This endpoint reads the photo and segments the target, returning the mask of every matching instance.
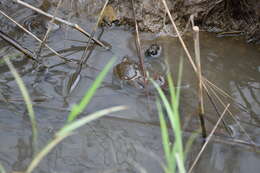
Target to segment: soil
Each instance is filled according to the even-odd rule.
[[[241,33],[245,35],[248,42],[259,42],[260,38],[260,1],[256,0],[168,0],[167,3],[173,18],[180,30],[184,29],[191,15],[195,15],[195,24],[201,27],[201,29],[213,32],[228,32]],[[134,0],[137,21],[139,25],[139,30],[146,32],[172,34],[174,32],[169,19],[165,12],[162,0]],[[71,12],[77,15],[86,15],[90,18],[97,17],[105,1],[106,0],[83,0],[77,1],[63,0],[63,6],[65,11]],[[121,25],[134,26],[134,22],[133,11],[131,1],[119,0],[110,0],[108,5],[112,6]],[[17,4],[15,3],[4,1],[0,5],[1,8],[7,8],[10,6],[17,6]],[[57,4],[58,0],[47,1],[45,0],[41,2],[52,2],[53,4]],[[41,1],[35,1],[36,5]]]

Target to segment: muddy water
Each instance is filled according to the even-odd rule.
[[[126,105],[131,109],[106,116],[78,130],[76,134],[68,138],[54,149],[40,164],[35,172],[104,172],[108,171],[119,172],[139,172],[138,166],[142,166],[149,172],[163,172],[157,160],[163,160],[160,131],[155,103],[155,93],[148,96],[142,91],[126,86],[122,88],[112,84],[112,69],[105,79],[102,85],[85,111],[84,115],[105,108],[117,105]],[[233,138],[250,142],[248,138],[239,127],[239,123],[243,126],[253,141],[259,145],[260,139],[259,115],[260,89],[260,51],[259,46],[245,44],[241,38],[217,38],[212,34],[201,32],[201,45],[202,71],[204,76],[232,96],[233,100],[221,97],[226,103],[231,103],[231,110],[235,117],[240,119],[238,124],[231,116],[223,117],[232,131]],[[32,62],[22,59],[14,60],[15,68],[20,72],[34,102],[34,107],[40,132],[39,143],[42,147],[51,139],[53,134],[65,123],[68,111],[72,105],[80,100],[97,75],[107,62],[114,56],[118,57],[117,63],[126,55],[137,61],[137,55],[134,43],[134,35],[131,29],[124,27],[115,27],[106,30],[101,39],[112,46],[112,50],[108,52],[98,46],[93,52],[88,62],[88,67],[83,69],[80,83],[66,99],[63,91],[66,86],[69,75],[75,70],[76,64],[70,63],[54,67],[44,72],[38,72],[32,69]],[[1,67],[0,86],[1,91],[0,120],[0,162],[9,171],[20,171],[24,170],[32,158],[31,135],[30,124],[17,86],[10,73],[5,66]],[[256,172],[260,169],[259,164],[260,158],[259,154],[244,147],[237,147],[221,142],[212,142],[207,148],[203,155],[194,172]],[[183,125],[187,132],[193,131],[199,127],[198,119],[195,115],[197,107],[196,82],[196,77],[187,58],[183,56],[184,67],[182,77],[181,103],[181,112]],[[73,40],[86,40],[84,36],[62,25],[61,28],[51,33],[48,44],[68,58],[79,59],[84,51],[84,43],[72,41]],[[160,58],[167,59],[176,79],[180,58],[184,54],[176,38],[164,37],[145,33],[141,33],[141,41],[144,49],[152,43],[162,44],[163,52]],[[11,27],[5,26],[4,30],[15,35],[19,42],[33,51],[39,44],[29,36],[21,33]],[[205,97],[206,113],[206,124],[209,132],[217,121],[217,115],[206,95]],[[44,63],[50,66],[62,62],[45,48],[42,53],[44,59]],[[191,163],[194,159],[201,145],[200,140],[193,145],[189,155],[187,166]],[[89,31],[95,24],[82,17],[72,19]],[[1,41],[1,50],[6,50],[1,55],[16,51]],[[219,136],[229,136],[222,124],[218,131]],[[192,38],[187,36],[185,40],[189,49],[193,50]],[[224,110],[214,97],[219,113]],[[23,19],[17,18],[22,22],[30,13],[26,12]],[[20,8],[19,13],[27,10]],[[4,102],[4,98],[8,100],[8,103]]]

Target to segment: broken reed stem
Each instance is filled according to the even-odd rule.
[[[136,14],[134,4],[134,0],[131,0],[133,10],[133,14],[135,23],[136,39],[135,38],[136,44],[135,44],[136,46],[139,59],[139,62],[141,66],[142,72],[144,77],[144,81],[146,84],[146,75],[144,63],[144,58],[141,52],[142,48],[141,50],[141,44],[139,34],[138,24],[136,18]]]
[[[106,0],[105,4],[104,4],[102,9],[100,13],[97,21],[95,27],[94,26],[92,33],[90,38],[89,36],[89,39],[87,43],[86,47],[81,58],[81,60],[79,64],[80,67],[81,65],[80,69],[81,67],[82,69],[82,65],[86,63],[91,54],[95,47],[94,45],[87,56],[87,51],[91,43],[90,41],[92,40],[90,39],[92,36],[93,38],[95,34],[99,24],[102,19],[103,14],[106,7],[109,1],[110,0]],[[99,35],[98,39],[100,39],[103,34],[104,29],[102,28],[101,34]]]
[[[198,93],[199,101],[198,105],[199,109],[199,112],[198,112],[201,124],[202,133],[202,137],[205,138],[206,138],[206,129],[205,124],[204,117],[203,117],[205,113],[204,109],[203,96],[203,92],[202,79],[201,70],[200,53],[199,36],[199,27],[195,26],[193,26],[194,36],[194,41],[195,55],[197,68],[198,82]]]
[[[91,40],[89,36],[89,41],[88,39],[86,47],[83,53],[79,63],[75,71],[71,76],[66,88],[67,88],[66,95],[68,95],[72,92],[75,87],[72,87],[77,85],[83,65],[86,64],[87,60],[88,60],[92,53],[95,48],[96,45],[94,43],[91,47],[89,51],[87,51],[90,45],[91,45]],[[100,21],[103,15],[105,9],[107,5],[109,0],[106,0],[105,4],[104,5],[98,18],[98,20],[94,28],[93,29],[91,36],[92,37],[94,36],[98,27]],[[99,40],[103,34],[104,30],[102,27],[102,30],[98,37]]]
[[[49,18],[53,18],[54,20],[69,26],[72,27],[72,28],[77,30],[86,36],[90,38],[99,45],[107,50],[110,48],[106,46],[102,43],[102,42],[93,37],[90,37],[92,36],[77,24],[73,23],[72,23],[58,17],[56,17],[50,14],[45,12],[40,9],[36,8],[29,4],[20,0],[12,0],[15,2],[19,3],[19,4],[31,9]]]
[[[61,4],[62,0],[59,0],[58,4],[56,8],[53,16],[50,22],[50,25],[48,27],[47,32],[46,32],[44,37],[41,43],[40,44],[40,45],[37,51],[36,52],[36,59],[38,59],[38,57],[39,57],[44,44],[45,44],[49,34],[53,26],[52,26],[54,22],[54,19],[57,15],[58,10]]]
[[[229,104],[228,104],[221,115],[216,124],[207,138],[206,141],[201,149],[192,165],[189,170],[188,173],[191,173],[193,169],[197,163],[201,155],[205,149],[212,137],[218,126],[225,114],[228,109],[228,107],[231,105]]]
[[[41,43],[42,43],[42,40],[40,39],[32,33],[25,28],[10,17],[2,11],[0,9],[0,13],[10,20],[14,23],[25,32],[31,36],[36,40]],[[67,61],[71,62],[71,60],[69,60],[60,55],[60,54],[53,49],[49,46],[47,45],[49,44],[44,43],[45,46],[52,52],[60,58],[65,61]]]

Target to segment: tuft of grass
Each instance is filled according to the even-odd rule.
[[[33,139],[32,138],[34,150],[36,151],[37,147],[37,140],[38,136],[37,127],[37,123],[35,118],[35,114],[33,108],[32,101],[31,101],[29,93],[22,79],[11,62],[10,62],[9,58],[12,58],[8,56],[5,56],[4,59],[5,63],[6,63],[15,79],[18,86],[20,90],[26,105],[28,113],[29,118],[31,122],[32,129]]]
[[[91,99],[102,82],[105,76],[115,61],[115,57],[113,57],[100,73],[97,77],[80,102],[80,103],[75,105],[72,109],[68,117],[68,120],[64,127],[62,127],[59,131],[55,133],[54,137],[34,158],[30,164],[25,172],[26,173],[31,173],[38,165],[43,158],[58,144],[64,139],[69,136],[76,130],[84,125],[105,115],[111,113],[123,110],[127,109],[126,108],[125,106],[118,106],[100,110],[84,117],[77,120],[75,120],[78,116],[79,114],[83,112],[85,108],[88,104]]]
[[[162,139],[162,143],[166,161],[167,165],[164,169],[164,173],[173,173],[175,172],[186,173],[185,166],[185,152],[183,148],[182,133],[179,111],[180,91],[180,87],[175,87],[172,78],[170,74],[168,74],[167,77],[169,87],[170,99],[168,99],[158,84],[154,80],[150,79],[155,87],[159,95],[160,100],[157,100],[157,105],[160,123]],[[180,86],[181,84],[181,79],[183,66],[182,57],[179,68],[178,79],[177,85]],[[164,107],[166,110],[167,116],[170,122],[171,130],[168,129],[163,109]],[[174,134],[174,141],[175,142],[171,143],[170,138],[170,134]],[[192,139],[188,141],[187,148],[191,147]]]
[[[127,109],[126,108],[125,106],[116,106],[118,107],[114,107],[106,109],[101,110],[91,114],[79,119],[72,122],[68,124],[63,127],[57,132],[56,133],[54,139],[49,142],[35,157],[30,164],[25,172],[26,173],[31,173],[38,165],[43,158],[58,144],[64,139],[72,134],[73,132],[74,131],[80,127],[107,114],[123,110]]]

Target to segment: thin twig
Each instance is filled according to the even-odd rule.
[[[208,88],[205,88],[206,93],[208,97],[208,98],[216,112],[219,118],[220,118],[221,115],[218,109],[211,96],[209,92]],[[229,127],[228,129],[228,126],[224,119],[222,119],[222,122],[226,130],[232,138],[232,133],[230,129]]]
[[[42,40],[40,39],[36,36],[21,25],[6,14],[2,11],[0,9],[0,13],[10,20],[14,23],[25,32],[31,36],[39,42],[42,43]],[[60,58],[65,61],[72,61],[70,60],[69,60],[60,55],[60,54],[53,49],[49,46],[47,45],[49,44],[44,43],[45,46],[52,52]]]
[[[103,14],[107,5],[109,1],[110,0],[106,0],[105,4],[104,4],[102,9],[99,15],[98,19],[94,28],[93,29],[91,36],[92,38],[95,34],[99,24],[102,19]],[[80,64],[82,67],[82,64],[85,64],[88,59],[89,58],[91,53],[88,54],[90,55],[87,55],[87,51],[91,43],[90,44],[91,39],[89,37],[89,41],[88,39],[86,47],[81,58]],[[103,31],[103,27],[100,28],[102,29],[101,34],[100,34],[98,39],[100,39],[102,35],[104,30]],[[92,51],[90,52],[92,52],[95,46],[93,46]]]
[[[54,14],[50,22],[50,25],[49,25],[44,37],[41,43],[40,44],[39,49],[38,47],[38,51],[36,51],[36,59],[38,59],[38,57],[39,57],[44,44],[45,44],[49,34],[53,26],[54,22],[54,20],[57,15],[58,10],[61,5],[62,0],[59,0],[58,4],[54,12]]]
[[[138,24],[136,18],[136,14],[134,4],[134,0],[131,0],[133,10],[133,14],[135,23],[136,39],[134,40],[136,40],[136,44],[135,44],[136,46],[139,59],[139,62],[141,66],[142,71],[144,78],[145,81],[146,77],[144,62],[144,58],[141,52],[142,49],[141,46],[140,38],[139,33]]]
[[[246,131],[245,129],[235,117],[232,112],[228,109],[229,116],[230,114],[231,116],[238,125],[240,128],[242,130],[249,140],[253,145],[257,145],[255,143],[250,136]],[[225,103],[223,102],[213,89],[214,88],[210,88],[211,90],[211,91],[219,101],[222,105],[224,107],[226,107]]]
[[[205,78],[203,78],[204,81],[215,89],[218,93],[224,97],[231,99],[231,100],[241,107],[239,108],[245,111],[248,112],[247,107],[246,107],[240,103],[237,102],[234,98],[224,91],[207,79]]]
[[[17,42],[6,34],[0,30],[0,37],[4,40],[10,44],[18,50],[23,53],[29,58],[36,61],[37,63],[37,59],[35,59],[33,53],[29,50],[23,47]]]
[[[107,50],[110,48],[106,46],[100,41],[95,38],[91,37],[91,35],[77,24],[69,22],[65,20],[58,17],[54,17],[54,16],[41,10],[41,9],[36,8],[31,5],[20,0],[12,0],[18,3],[35,11],[49,18],[54,18],[54,20],[69,26],[72,27],[72,28],[77,30],[82,33],[86,36],[90,38],[99,45],[106,49]]]
[[[197,163],[201,155],[205,149],[212,137],[219,124],[221,121],[221,120],[225,114],[227,110],[230,105],[229,103],[226,108],[224,110],[221,116],[214,127],[209,135],[206,140],[206,141],[201,149],[192,165],[188,172],[189,173],[191,173],[193,169]]]
[[[192,67],[197,74],[197,68],[188,50],[186,45],[183,40],[179,31],[172,17],[166,2],[165,0],[162,0],[163,3],[166,11],[174,28],[175,31],[182,46],[192,66]]]

